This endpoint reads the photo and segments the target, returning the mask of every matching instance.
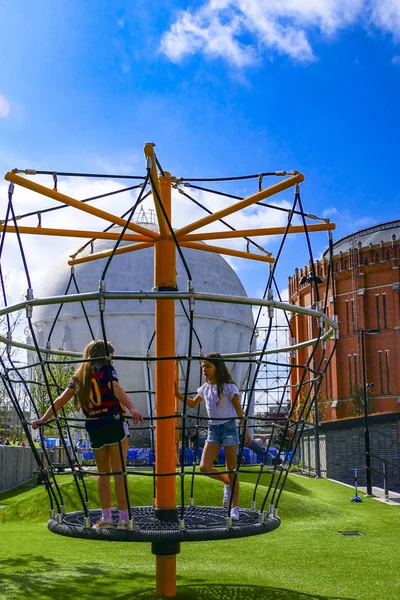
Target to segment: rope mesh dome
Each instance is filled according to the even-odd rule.
[[[6,354],[1,357],[1,378],[33,452],[48,494],[52,518],[47,525],[51,532],[70,537],[131,542],[172,542],[226,539],[263,534],[276,529],[280,524],[277,508],[286,479],[315,398],[335,348],[335,342],[327,350],[327,341],[336,336],[337,324],[327,313],[328,296],[334,294],[330,265],[326,278],[322,302],[308,234],[317,226],[307,224],[306,218],[319,219],[303,210],[299,191],[300,173],[282,171],[230,178],[210,179],[171,178],[172,184],[188,202],[205,210],[208,220],[215,217],[232,238],[241,236],[247,244],[247,252],[202,245],[200,251],[218,252],[268,263],[270,267],[263,298],[251,298],[196,291],[196,282],[185,259],[185,247],[197,248],[195,241],[173,229],[165,209],[152,168],[148,167],[146,177],[135,177],[141,183],[100,196],[134,192],[138,194],[129,211],[113,219],[122,229],[114,237],[115,245],[100,258],[104,263],[98,290],[80,292],[78,272],[75,266],[98,257],[92,253],[95,235],[71,257],[71,277],[64,295],[47,298],[35,298],[21,233],[33,233],[29,227],[23,228],[24,219],[37,214],[42,235],[46,234],[45,213],[62,208],[79,208],[99,216],[90,205],[94,198],[74,202],[57,190],[63,177],[108,177],[99,175],[29,171],[22,174],[51,176],[56,190],[30,183],[16,172],[6,174],[10,184],[8,205],[2,225],[1,258],[9,235],[16,235],[27,284],[27,299],[17,304],[9,304],[6,280],[0,270],[3,305],[0,314],[6,321],[6,332],[0,332],[0,338],[6,345]],[[106,307],[110,301],[123,301],[147,302],[173,300],[180,302],[188,325],[188,338],[185,352],[176,356],[157,356],[154,351],[154,334],[143,354],[114,357],[129,364],[140,362],[146,374],[146,391],[150,408],[142,429],[147,431],[156,455],[154,430],[161,418],[177,424],[176,471],[157,473],[155,464],[150,464],[146,472],[135,471],[136,475],[151,476],[155,490],[157,478],[180,476],[181,501],[171,520],[158,518],[153,506],[130,506],[131,516],[141,529],[128,530],[91,528],[102,513],[97,509],[89,509],[85,477],[94,471],[83,466],[73,444],[73,430],[83,429],[83,419],[61,413],[51,421],[55,435],[59,438],[63,455],[61,465],[46,446],[42,435],[40,449],[35,447],[30,426],[30,416],[39,417],[36,389],[45,389],[50,403],[60,392],[56,366],[78,364],[81,356],[78,352],[52,348],[51,331],[44,347],[39,340],[31,317],[35,306],[58,306],[53,323],[61,318],[63,305],[71,302],[82,308],[82,313],[87,320],[86,303],[95,301],[98,306],[98,327],[104,340],[110,339]],[[252,427],[254,395],[260,392],[257,379],[261,366],[269,365],[269,354],[290,356],[290,370],[296,377],[288,375],[284,384],[275,389],[277,413],[257,418],[259,426],[270,433],[265,458],[276,442],[276,452],[282,459],[269,462],[263,459],[257,469],[252,508],[240,508],[240,521],[233,521],[230,516],[231,508],[185,505],[185,481],[191,480],[190,498],[193,505],[195,478],[207,475],[196,471],[200,449],[200,435],[193,444],[193,472],[185,472],[188,420],[197,433],[206,427],[203,413],[188,412],[186,402],[181,411],[159,416],[155,410],[151,366],[163,360],[180,360],[180,377],[188,394],[190,377],[203,355],[193,351],[193,339],[197,338],[199,349],[203,346],[195,325],[196,305],[203,302],[228,303],[257,307],[258,311],[247,352],[223,354],[228,366],[244,363],[246,374],[241,390],[246,425]],[[146,235],[134,221],[135,212],[151,192],[158,213],[175,248],[187,277],[187,293],[172,287],[156,286],[152,291],[108,289],[106,282],[116,255],[127,250],[128,235]],[[251,205],[250,200],[268,211],[284,211],[287,218],[275,258],[255,241],[248,229],[240,235],[227,221],[225,213],[215,215],[185,190],[189,188],[235,200],[235,207]],[[305,234],[309,253],[311,286],[314,282],[317,309],[295,306],[281,300],[276,281],[276,267],[288,235],[299,230]],[[301,313],[313,322],[311,339],[296,340],[293,330],[291,346],[271,349],[268,345],[276,311],[280,311],[287,321],[290,330],[289,315]],[[34,190],[65,203],[63,206],[15,216],[14,203],[14,184]],[[200,182],[235,181],[257,179],[258,191],[248,199],[196,185]],[[70,474],[74,479],[82,507],[81,511],[67,512],[58,479],[62,472]],[[287,189],[296,186],[292,208],[266,204],[261,201],[273,194],[267,190]],[[25,310],[25,323],[29,333],[29,343],[23,344],[12,337],[12,317],[20,309]],[[270,474],[265,496],[256,510],[256,493],[264,473]],[[21,366],[12,358],[16,348],[30,352],[30,366]],[[245,454],[245,439],[242,433],[234,479],[240,475]],[[263,310],[267,313],[264,340],[257,340],[257,330]],[[266,177],[290,177],[266,190],[262,186]],[[296,349],[309,348],[306,363],[296,364]],[[29,410],[21,401],[20,389],[29,400]],[[317,230],[331,229],[323,218]],[[87,321],[88,336],[94,337],[93,325]],[[144,245],[155,244],[154,231]],[[96,236],[109,235],[112,225]],[[33,370],[40,373],[40,381],[31,377]],[[294,227],[292,221],[300,217],[302,225]],[[283,411],[290,393],[291,401],[288,411]],[[142,242],[137,241],[130,250],[138,250]],[[166,176],[155,158],[161,177]],[[140,429],[130,427],[136,434]]]

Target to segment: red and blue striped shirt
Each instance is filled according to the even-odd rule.
[[[87,419],[95,419],[125,413],[125,408],[118,400],[113,393],[111,381],[119,382],[115,369],[110,365],[105,365],[97,366],[96,364],[91,379],[91,387],[89,395],[89,399],[86,407],[81,407],[84,414]],[[74,379],[73,377],[67,386],[70,388],[75,388]]]

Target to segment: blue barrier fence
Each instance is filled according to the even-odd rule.
[[[263,462],[267,466],[273,465],[273,461],[277,457],[278,451],[274,448],[270,449],[267,453],[263,452],[262,456],[249,448],[244,448],[242,459],[242,463],[247,464],[259,464]],[[128,465],[154,465],[154,451],[150,448],[129,448],[128,453]],[[185,465],[193,465],[194,462],[199,462],[202,454],[202,448],[199,448],[196,453],[191,449],[185,449]],[[216,460],[217,465],[225,465],[225,453],[224,448],[221,448]],[[94,455],[92,450],[82,452],[82,460],[94,460]],[[293,451],[288,454],[281,452],[280,457],[283,462],[287,457],[289,461],[293,455]],[[182,448],[180,451],[180,460],[182,463]]]

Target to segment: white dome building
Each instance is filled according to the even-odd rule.
[[[248,351],[254,324],[251,306],[195,301],[194,328],[202,346],[193,335],[192,355],[214,351],[225,353]],[[118,300],[106,300],[104,317],[107,338],[115,346],[115,355],[138,356],[154,355],[155,301],[122,299]],[[235,272],[220,255],[191,249],[182,249],[191,274],[196,292],[242,296],[247,296],[244,288]],[[105,278],[106,291],[151,291],[153,287],[154,259],[154,248],[149,248],[114,256]],[[65,350],[81,352],[92,339],[89,327],[80,302],[68,302],[63,305],[51,335],[50,343],[52,350],[63,346]],[[115,365],[120,381],[144,416],[149,416],[150,408],[148,374],[146,361],[128,361],[116,360]],[[65,294],[70,275],[70,269],[64,260],[50,268],[43,283],[35,288],[35,297],[61,296]],[[75,274],[80,293],[97,291],[107,259],[102,259],[77,265]],[[34,308],[33,321],[39,345],[45,347],[60,305],[49,304]],[[188,354],[189,323],[180,301],[176,299],[176,355]],[[97,300],[83,303],[95,338],[103,338]],[[241,361],[228,367],[238,385],[242,385],[247,373],[247,365]],[[187,291],[187,273],[177,252],[177,285],[179,290]],[[199,364],[194,361],[191,368],[190,391],[194,394],[202,379]],[[98,240],[94,246],[94,253],[113,248],[114,241]],[[152,362],[150,386],[154,392],[154,362]],[[141,221],[139,225],[153,229],[155,225]],[[67,294],[77,293],[72,285]],[[182,364],[181,377],[187,365]],[[154,407],[154,394],[151,401]],[[134,443],[141,444],[137,438]]]

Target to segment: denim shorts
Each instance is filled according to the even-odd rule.
[[[231,446],[239,444],[239,440],[238,431],[235,420],[232,419],[224,423],[208,425],[208,433],[207,437],[206,442],[217,444],[221,446]]]

